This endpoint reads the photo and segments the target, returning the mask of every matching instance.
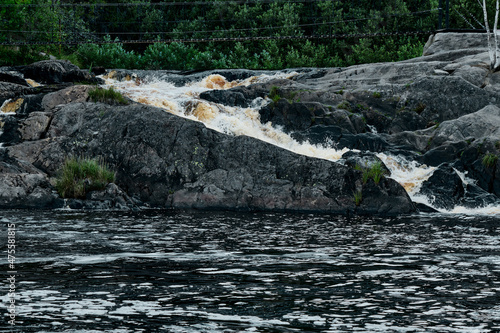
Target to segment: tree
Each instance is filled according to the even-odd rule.
[[[499,8],[499,0],[496,0],[496,7],[494,24],[493,29],[493,40],[492,42],[490,28],[488,20],[487,5],[485,0],[482,3],[478,0],[478,1],[481,6],[483,10],[485,23],[485,27],[487,35],[489,55],[490,59],[490,68],[495,71],[500,65],[500,52],[498,42],[498,30]]]

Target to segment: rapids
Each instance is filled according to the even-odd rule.
[[[292,78],[297,72],[255,76],[240,81],[228,81],[224,76],[217,74],[210,75],[197,82],[192,82],[180,87],[169,82],[151,77],[144,80],[133,79],[129,76],[124,80],[120,81],[111,73],[104,77],[107,86],[111,86],[136,102],[159,107],[175,115],[203,123],[208,128],[230,135],[246,135],[266,142],[299,154],[342,163],[342,155],[350,149],[345,148],[341,150],[336,149],[335,142],[330,142],[323,145],[314,145],[308,142],[299,143],[281,129],[270,122],[263,124],[260,121],[259,109],[269,103],[269,99],[258,98],[254,100],[250,108],[233,107],[222,105],[204,100],[199,97],[202,92],[214,89],[228,89],[238,86],[248,86],[254,83],[264,82],[274,79]],[[425,204],[434,208],[442,213],[455,213],[471,215],[489,215],[500,214],[500,206],[490,206],[474,209],[457,206],[450,211],[433,207],[433,198],[425,196],[419,193],[422,183],[432,176],[435,168],[420,164],[415,161],[409,161],[401,156],[393,156],[380,153],[377,155],[391,171],[391,177],[402,185],[414,202]],[[464,174],[463,182],[469,181]]]

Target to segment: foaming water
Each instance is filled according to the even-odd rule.
[[[279,128],[273,127],[271,123],[261,124],[260,119],[259,109],[270,102],[266,99],[258,98],[254,100],[250,108],[232,107],[206,101],[199,98],[200,93],[214,89],[227,89],[239,86],[247,86],[254,83],[265,82],[272,79],[289,78],[297,73],[277,74],[272,76],[266,75],[255,76],[239,81],[228,81],[221,75],[210,75],[197,82],[193,82],[181,87],[177,87],[169,82],[156,80],[149,80],[145,82],[135,80],[121,81],[105,78],[107,85],[111,85],[128,97],[137,102],[162,108],[171,113],[189,119],[202,122],[209,128],[229,135],[246,135],[302,155],[335,161],[339,160],[348,149],[338,150],[330,146],[314,145],[307,142],[299,143]]]
[[[22,105],[22,99],[15,100],[9,99],[8,99],[4,101],[0,107],[0,115],[13,115],[15,114],[15,110],[20,106],[19,101],[20,100]]]
[[[250,107],[246,108],[226,106],[204,100],[199,97],[202,92],[214,89],[218,90],[227,89],[239,86],[248,86],[252,84],[280,78],[289,78],[297,73],[281,73],[272,76],[266,75],[254,76],[243,80],[229,81],[224,77],[218,74],[210,75],[197,82],[192,82],[180,87],[166,81],[153,79],[143,80],[135,80],[130,77],[123,81],[116,81],[113,76],[105,77],[106,84],[112,86],[134,101],[158,107],[178,116],[204,123],[206,127],[230,135],[243,135],[252,137],[302,155],[334,161],[338,161],[348,149],[336,150],[334,141],[321,145],[313,145],[308,142],[299,143],[281,129],[269,122],[261,124],[259,110],[268,103],[268,99],[258,98],[253,101]],[[400,156],[395,156],[379,153],[377,155],[391,171],[391,177],[402,185],[414,202],[421,203],[434,208],[443,213],[479,215],[500,214],[500,207],[495,206],[473,209],[458,206],[450,211],[434,207],[432,198],[419,193],[421,186],[433,173],[436,168],[422,165],[415,161],[409,161]],[[464,175],[460,175],[464,182],[468,181]]]

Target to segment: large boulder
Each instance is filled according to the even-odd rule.
[[[497,139],[500,139],[500,108],[495,105],[488,105],[478,111],[462,116],[452,120],[442,122],[436,129],[434,141],[441,142],[455,142],[467,140],[474,140],[481,141],[485,138],[489,137]]]
[[[473,208],[484,207],[490,205],[500,205],[500,199],[496,196],[488,192],[476,185],[468,182],[464,182],[462,178],[450,164],[444,163],[437,168],[429,179],[423,183],[419,193],[426,196],[431,199],[433,206],[440,209],[451,210],[457,206],[461,206],[469,208]]]
[[[80,68],[68,61],[64,60],[44,60],[25,66],[18,67],[17,70],[23,74],[25,78],[29,78],[41,83],[50,84],[56,84],[66,82],[79,82],[98,83],[103,82],[97,78],[92,74],[86,71],[81,70]]]
[[[399,214],[413,211],[414,207],[404,189],[393,180],[387,179],[377,185],[369,185],[360,205],[356,207],[353,196],[356,191],[363,190],[360,172],[334,162],[302,156],[246,136],[232,137],[208,129],[200,123],[176,117],[159,109],[147,106],[133,105],[119,107],[92,103],[77,103],[67,105],[56,111],[45,140],[38,148],[30,152],[34,165],[52,175],[67,154],[102,157],[117,170],[117,184],[130,195],[135,196],[155,207],[169,207],[182,208],[305,211],[343,213],[355,211],[360,213]],[[16,154],[16,148],[10,146],[11,154]]]
[[[423,52],[424,56],[428,56],[441,53],[447,53],[459,50],[474,50],[477,52],[486,52],[488,46],[485,34],[477,33],[452,33],[449,32],[445,33],[440,33],[430,36],[428,41],[424,48]]]

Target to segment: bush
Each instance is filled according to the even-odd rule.
[[[130,104],[121,93],[116,91],[111,87],[108,89],[97,87],[89,91],[89,95],[90,99],[94,102],[100,102],[110,104],[121,104],[125,105]]]
[[[0,46],[0,66],[10,66],[25,65],[33,63],[39,61],[46,60],[50,58],[41,54],[38,50],[31,48],[25,47],[25,46],[17,48],[6,46]]]
[[[115,178],[115,173],[109,170],[106,164],[94,159],[80,158],[71,157],[66,159],[63,166],[58,175],[55,186],[60,196],[64,198],[85,198],[87,193],[91,191],[100,190],[104,189],[108,183],[114,182]]]

